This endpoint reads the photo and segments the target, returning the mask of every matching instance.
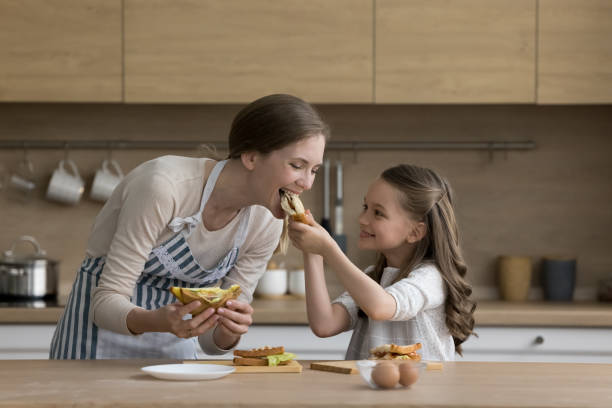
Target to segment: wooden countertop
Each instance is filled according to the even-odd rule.
[[[588,327],[612,327],[612,303],[582,302],[525,302],[481,301],[478,305],[475,316],[476,324],[480,326],[525,326]],[[294,324],[298,325],[307,324],[306,310],[304,300],[287,299],[283,300],[275,300],[255,299],[252,304],[255,311],[254,316],[254,324]],[[56,323],[63,309],[59,307],[36,309],[0,307],[0,323]]]
[[[612,404],[609,380],[612,376],[612,364],[520,363],[475,363],[461,362],[445,363],[442,371],[425,371],[417,383],[408,389],[371,390],[359,376],[309,370],[309,362],[302,362],[304,369],[302,373],[231,374],[221,379],[206,381],[168,381],[156,379],[141,372],[141,367],[170,361],[131,360],[63,361],[33,360],[2,360],[0,366],[0,407],[54,407],[58,406],[130,408],[143,407],[222,407],[235,406],[267,408],[271,406],[312,407],[374,406],[379,407],[429,407],[554,408],[582,407],[587,408],[610,408]]]

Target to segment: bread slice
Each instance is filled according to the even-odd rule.
[[[281,206],[284,211],[296,221],[308,224],[307,218],[306,216],[304,207],[298,195],[288,191],[281,190]]]
[[[191,312],[192,316],[196,316],[205,310],[211,307],[216,309],[225,305],[228,300],[235,299],[240,295],[241,289],[239,285],[232,285],[231,287],[225,290],[218,287],[194,288],[190,288],[174,287],[170,288],[171,293],[180,301],[184,304],[188,304],[196,300],[201,301],[201,306],[200,306]]]
[[[283,346],[275,347],[266,346],[264,347],[247,350],[234,350],[234,355],[240,357],[244,357],[248,358],[253,357],[263,357],[272,355],[283,354],[285,350]]]
[[[383,360],[404,360],[421,361],[421,356],[416,351],[422,348],[421,343],[417,343],[408,345],[401,346],[391,343],[393,344],[386,344],[370,349],[370,359]]]
[[[418,353],[414,352],[415,353],[403,354],[387,353],[375,355],[371,353],[370,359],[381,360],[411,360],[416,362],[421,361],[421,357]]]
[[[370,349],[370,354],[375,355],[384,355],[388,353],[406,355],[413,353],[422,348],[421,343],[417,343],[408,345],[401,346],[391,343],[393,344],[386,344]]]

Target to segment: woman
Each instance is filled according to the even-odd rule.
[[[51,345],[50,359],[144,358],[196,359],[197,339],[205,353],[213,355],[223,354],[235,347],[252,322],[252,293],[279,241],[285,215],[280,206],[280,190],[285,189],[299,194],[311,188],[317,170],[321,163],[329,130],[314,109],[301,99],[287,95],[270,95],[252,102],[237,114],[230,129],[228,159],[220,162],[209,159],[166,156],[143,163],[127,175],[97,217],[88,244],[86,257],[77,275],[64,312],[58,323]],[[195,287],[212,286],[217,284],[224,288],[236,283],[242,287],[242,295],[216,311],[211,308],[191,319],[184,318],[199,305],[198,301],[185,305],[175,302],[167,289],[172,286]]]

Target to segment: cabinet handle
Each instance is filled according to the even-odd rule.
[[[543,344],[544,342],[544,337],[540,335],[536,337],[533,342],[535,344]]]

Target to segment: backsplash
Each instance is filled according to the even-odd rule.
[[[478,298],[497,298],[495,262],[499,254],[532,256],[534,267],[531,298],[539,298],[539,266],[541,257],[555,255],[570,256],[578,258],[577,299],[593,299],[597,281],[612,274],[612,212],[609,207],[612,200],[612,106],[442,105],[320,105],[319,110],[332,127],[332,141],[535,141],[535,150],[505,152],[413,150],[375,151],[327,151],[331,161],[342,160],[344,168],[344,225],[348,240],[348,256],[362,268],[373,262],[374,254],[357,250],[358,225],[357,219],[367,187],[381,171],[392,165],[407,162],[434,168],[449,179],[456,196],[456,210],[469,277]],[[0,140],[68,140],[72,139],[225,141],[233,116],[241,106],[234,105],[11,104],[0,104]],[[68,154],[77,164],[86,181],[85,197],[77,207],[70,207],[45,201],[44,194],[51,173],[67,152],[59,150],[36,150],[28,152],[38,176],[39,188],[26,202],[6,189],[0,190],[1,227],[0,250],[7,250],[15,238],[21,235],[34,235],[50,256],[61,261],[60,297],[68,294],[75,273],[84,255],[90,228],[101,204],[87,199],[94,173],[109,153],[102,150],[69,150]],[[118,150],[111,153],[126,173],[145,160],[166,154],[200,156],[198,151]],[[304,194],[304,202],[318,220],[322,214],[322,179],[319,175],[312,191]],[[0,150],[0,165],[11,173],[24,155],[20,150]],[[301,254],[293,248],[286,257],[275,257],[291,268],[301,268]],[[327,277],[332,297],[343,289],[331,271]]]

